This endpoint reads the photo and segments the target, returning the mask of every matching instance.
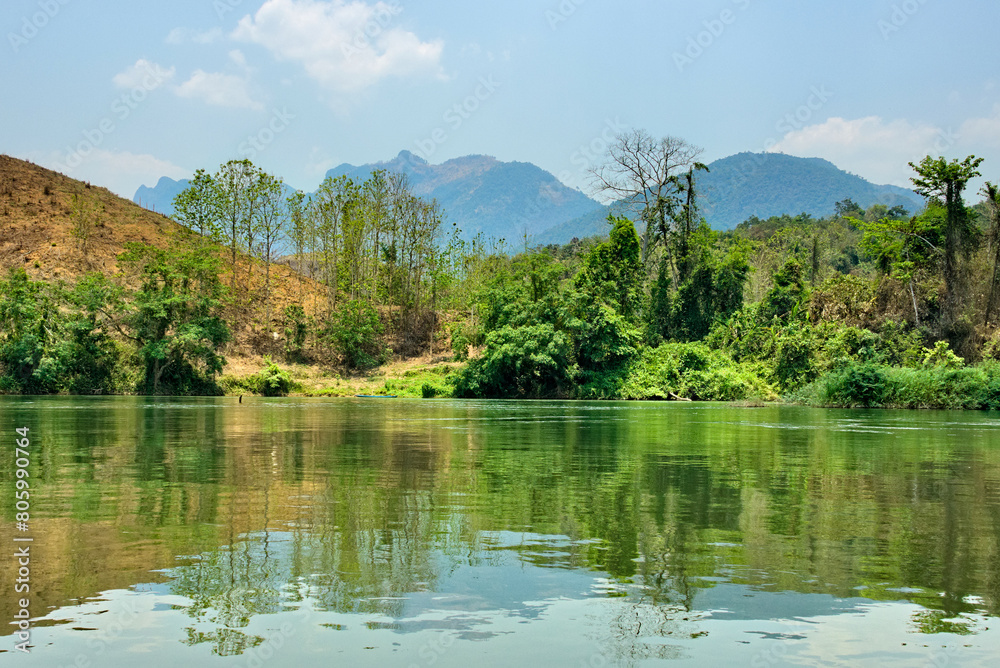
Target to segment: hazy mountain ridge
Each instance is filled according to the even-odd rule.
[[[624,215],[630,213],[622,203],[608,207],[567,186],[550,173],[528,162],[502,162],[491,156],[469,155],[434,165],[405,150],[391,160],[359,166],[343,164],[329,171],[326,176],[345,176],[362,181],[377,169],[407,174],[414,194],[429,199],[436,199],[445,214],[446,222],[458,226],[467,238],[480,232],[489,237],[504,238],[513,243],[527,233],[535,243],[566,243],[573,238],[606,233],[608,212]],[[875,185],[820,158],[802,158],[775,153],[741,153],[709,163],[710,172],[698,174],[703,216],[714,229],[731,229],[753,216],[765,219],[774,215],[807,213],[817,217],[833,215],[836,203],[849,198],[865,208],[879,202],[889,207],[901,205],[912,213],[923,207],[923,200],[912,191],[895,186]],[[172,200],[189,182],[163,178],[152,188],[140,187],[133,201],[165,215],[172,215]]]
[[[502,162],[491,156],[471,155],[449,160],[436,166],[407,151],[403,151],[394,160],[361,166],[342,165],[328,172],[327,176],[346,176],[363,180],[378,168],[408,175],[414,193],[427,199],[436,199],[446,215],[446,221],[457,225],[468,238],[480,232],[489,237],[513,239],[523,234],[536,235],[554,226],[566,223],[588,213],[600,210],[600,204],[582,193],[563,184],[552,174],[530,163],[520,162]]]
[[[709,172],[699,172],[697,182],[703,216],[713,229],[729,230],[754,216],[762,219],[786,214],[797,215],[804,212],[816,217],[824,217],[834,214],[836,202],[851,199],[865,209],[878,202],[889,207],[900,205],[914,214],[924,206],[923,199],[913,191],[890,185],[878,185],[840,169],[827,160],[819,158],[804,158],[774,153],[741,153],[709,163]],[[572,238],[606,234],[609,228],[606,219],[609,213],[626,216],[631,213],[626,203],[619,202],[545,231],[534,240],[540,244],[565,243]]]

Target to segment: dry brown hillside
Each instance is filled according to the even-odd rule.
[[[5,276],[11,267],[22,266],[34,280],[73,280],[87,273],[96,271],[111,276],[119,273],[116,258],[123,251],[125,242],[142,242],[165,248],[193,240],[193,235],[185,228],[164,216],[147,210],[102,188],[76,180],[28,162],[0,154],[0,270]],[[279,318],[287,304],[300,302],[311,315],[315,306],[323,303],[321,286],[300,276],[285,265],[271,265],[273,321]],[[238,300],[249,307],[233,314],[239,343],[249,343],[248,338],[259,338],[267,329],[282,331],[277,321],[264,328],[264,268],[255,261],[249,294],[241,289]],[[93,213],[94,224],[86,249],[73,234],[74,221],[80,211]],[[242,256],[238,272],[242,283],[247,271],[247,259]],[[227,274],[223,280],[228,284],[231,277]]]
[[[90,271],[117,272],[116,257],[121,252],[126,241],[140,241],[164,247],[185,229],[163,216],[150,212],[101,188],[82,182],[33,164],[0,154],[0,265],[5,270],[21,264],[34,279],[72,279]],[[95,224],[87,253],[82,252],[76,239],[71,234],[75,206],[95,214]]]

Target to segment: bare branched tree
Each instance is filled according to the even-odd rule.
[[[644,130],[636,129],[618,135],[609,147],[605,162],[590,171],[593,191],[604,198],[623,202],[632,209],[645,225],[643,236],[643,261],[647,258],[655,245],[669,237],[674,211],[683,204],[685,197],[681,174],[692,169],[703,150],[682,139],[670,136],[657,139]]]

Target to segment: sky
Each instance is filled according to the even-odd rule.
[[[294,187],[313,191],[331,167],[389,160],[406,149],[434,164],[472,153],[535,164],[588,193],[588,170],[599,162],[615,134],[634,129],[682,138],[704,149],[703,162],[745,151],[777,151],[804,157],[820,157],[876,183],[909,186],[909,163],[929,154],[951,158],[984,157],[983,179],[1000,181],[1000,76],[995,45],[1000,6],[995,0],[717,0],[698,2],[666,0],[513,0],[475,3],[440,0],[146,0],[4,0],[0,15],[0,152],[32,161],[131,198],[140,185],[154,185],[160,177],[185,178],[201,167],[212,173],[227,160],[248,158]]]

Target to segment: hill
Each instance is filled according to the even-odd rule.
[[[608,212],[628,213],[622,203],[612,209],[561,183],[551,174],[528,162],[501,162],[489,156],[471,155],[434,165],[405,150],[391,161],[358,166],[343,164],[327,172],[330,177],[348,176],[362,181],[377,169],[407,173],[414,193],[426,199],[436,199],[445,213],[447,222],[456,224],[468,238],[480,232],[489,237],[505,238],[514,245],[525,232],[538,244],[566,243],[573,239],[607,233]],[[849,198],[865,209],[878,202],[890,207],[900,205],[913,213],[923,207],[923,200],[912,191],[894,186],[878,185],[842,170],[826,160],[771,153],[741,153],[710,163],[710,171],[699,175],[703,214],[714,229],[729,230],[754,216],[764,219],[777,215],[806,213],[818,217],[833,215],[836,203]],[[152,210],[171,215],[173,199],[188,183],[163,177],[154,188],[142,187],[136,192],[135,201]]]
[[[23,266],[33,280],[72,282],[91,271],[113,276],[119,273],[117,259],[128,242],[140,242],[163,248],[175,248],[192,240],[193,233],[165,216],[148,210],[116,195],[109,190],[76,180],[34,164],[0,154],[0,271],[5,276],[12,267]],[[315,283],[304,279],[285,265],[273,265],[271,279],[276,313],[304,290],[306,296],[323,294]],[[246,299],[252,312],[241,312],[232,322],[263,322],[263,307],[260,300]],[[73,234],[74,226],[81,217],[87,217],[93,225],[86,244]],[[250,291],[252,297],[262,290],[262,272],[257,270]],[[239,272],[245,271],[247,259],[241,255],[238,261]],[[303,301],[308,312],[316,299]],[[236,327],[237,337],[251,334]],[[240,348],[245,342],[237,339],[235,347]]]
[[[891,208],[899,204],[912,213],[924,207],[923,199],[911,190],[889,185],[875,185],[859,176],[843,171],[827,160],[816,158],[802,158],[776,153],[740,153],[709,164],[710,172],[700,179],[704,198],[703,209],[709,224],[716,229],[732,229],[753,216],[764,219],[785,214],[795,215],[804,212],[821,218],[835,213],[835,204],[846,199],[851,199],[865,209],[878,202]]]
[[[553,175],[530,163],[518,162],[501,162],[492,157],[480,155],[470,155],[434,165],[407,151],[403,151],[393,160],[364,166],[342,165],[328,172],[328,177],[345,175],[362,180],[378,169],[408,174],[414,194],[429,200],[436,199],[446,215],[447,222],[456,224],[468,238],[480,232],[489,237],[504,238],[513,243],[524,234],[536,235],[548,229],[601,209],[600,204],[582,193],[563,184]]]
[[[0,160],[0,265],[4,272],[15,266],[23,266],[35,280],[71,280],[90,271],[117,272],[116,259],[128,241],[143,242],[166,248],[178,234],[185,234],[186,230],[164,216],[147,210],[117,196],[106,189],[76,180],[25,161],[2,155]],[[75,218],[88,215],[93,221],[93,230],[83,251],[79,240],[72,233]]]
[[[835,213],[835,204],[849,198],[865,209],[878,202],[891,208],[899,204],[913,214],[924,207],[923,199],[912,191],[894,186],[873,184],[860,177],[841,170],[827,160],[816,158],[804,158],[772,153],[741,153],[709,163],[709,173],[701,172],[698,179],[703,216],[713,229],[729,230],[754,216],[764,219],[785,214],[796,215],[804,212],[817,217],[826,217]],[[609,213],[628,214],[628,206],[620,202],[547,230],[536,237],[536,244],[565,243],[572,238],[606,234],[608,229],[606,220]]]
[[[533,235],[601,209],[600,204],[577,190],[567,187],[551,174],[530,163],[516,162],[505,163],[488,156],[475,155],[454,159],[439,165],[432,165],[408,151],[402,151],[394,160],[358,166],[343,163],[326,174],[331,177],[347,176],[357,180],[365,180],[377,169],[408,174],[413,193],[427,200],[436,199],[445,214],[447,222],[458,226],[467,239],[480,232],[489,237],[504,238],[512,242],[525,233]],[[189,184],[186,180],[178,181],[164,177],[152,188],[144,186],[138,189],[133,201],[151,210],[171,215],[173,198]]]

